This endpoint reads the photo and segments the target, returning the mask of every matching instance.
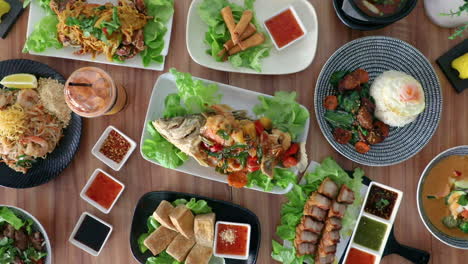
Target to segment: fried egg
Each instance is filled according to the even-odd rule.
[[[425,98],[424,91],[419,81],[418,81],[413,77],[403,72],[391,70],[383,73],[375,79],[370,89],[370,95],[374,98],[376,106],[375,116],[383,122],[391,126],[402,127],[414,121],[420,113],[424,112],[425,106]]]

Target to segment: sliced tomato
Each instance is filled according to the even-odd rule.
[[[299,144],[297,143],[292,143],[290,147],[284,154],[285,157],[292,156],[290,155],[295,155],[299,150]]]
[[[258,159],[257,157],[253,157],[249,156],[247,159],[247,167],[249,171],[249,172],[253,172],[259,170],[260,168],[260,164],[258,163]]]
[[[461,215],[464,219],[468,219],[468,210],[464,210],[461,214]]]
[[[247,180],[248,182],[247,176],[245,172],[240,171],[238,172],[234,172],[228,175],[228,184],[233,187],[237,188],[241,188],[247,185]]]
[[[257,120],[254,122],[256,131],[258,135],[261,135],[263,133],[264,129],[264,128],[260,121],[258,120]]]
[[[109,35],[108,32],[107,28],[105,27],[103,27],[102,30],[106,35]]]
[[[291,156],[287,157],[283,160],[283,166],[286,168],[290,168],[296,166],[298,164],[298,160],[295,158]]]
[[[453,173],[455,177],[460,177],[462,174],[460,171],[456,170],[454,170]]]
[[[222,150],[223,148],[223,146],[219,144],[216,144],[212,146],[208,149],[212,152],[218,152]]]

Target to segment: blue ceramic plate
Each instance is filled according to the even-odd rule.
[[[316,85],[314,101],[316,117],[323,134],[328,141],[340,154],[357,163],[370,166],[387,166],[403,162],[418,153],[430,140],[438,126],[442,110],[442,94],[439,80],[431,64],[422,53],[412,46],[402,40],[381,36],[373,36],[354,40],[341,47],[331,56],[322,69]],[[332,128],[325,120],[324,115],[326,110],[323,106],[323,101],[325,97],[334,93],[335,88],[328,83],[332,73],[339,70],[353,70],[361,67],[370,73],[370,83],[383,72],[389,70],[395,70],[405,72],[420,81],[425,93],[426,108],[415,121],[403,127],[390,129],[390,136],[384,142],[372,146],[370,151],[364,155],[355,151],[354,146],[350,144],[342,145],[334,140]]]
[[[421,218],[424,224],[431,234],[439,240],[444,243],[452,247],[463,249],[468,249],[468,240],[449,236],[442,232],[433,225],[428,217],[425,213],[422,207],[422,186],[424,185],[426,177],[434,166],[443,159],[447,157],[457,155],[461,156],[464,155],[468,155],[468,145],[463,146],[458,146],[447,150],[439,154],[432,160],[429,163],[426,167],[421,176],[418,184],[417,195],[417,201],[418,211]]]

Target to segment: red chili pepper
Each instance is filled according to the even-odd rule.
[[[106,35],[109,35],[108,31],[106,27],[103,27],[102,30]]]
[[[457,170],[456,170],[453,171],[454,176],[459,177],[463,174],[459,171]]]
[[[286,168],[288,168],[296,166],[298,163],[297,159],[291,156],[288,157],[283,160],[283,166]]]
[[[294,155],[298,152],[299,148],[299,144],[295,143],[293,143],[288,150],[284,153],[284,157],[288,157],[289,156]]]
[[[258,120],[254,122],[256,131],[258,135],[261,135],[263,133],[264,129],[264,128],[260,121]]]
[[[219,144],[216,144],[212,146],[208,149],[212,152],[218,152],[222,150],[223,148],[223,146]]]
[[[249,156],[247,159],[247,167],[249,172],[253,172],[259,170],[260,168],[260,166],[258,162],[258,157],[253,157]]]

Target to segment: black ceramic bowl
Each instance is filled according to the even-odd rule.
[[[353,8],[361,15],[366,18],[369,22],[380,23],[392,23],[397,21],[405,17],[411,13],[411,12],[415,7],[417,3],[417,0],[403,0],[401,1],[405,1],[404,6],[396,13],[392,15],[388,16],[381,17],[371,16],[366,13],[358,6],[357,1],[361,1],[359,0],[350,0],[350,3]]]
[[[385,27],[391,24],[392,23],[374,23],[367,21],[359,20],[350,16],[346,14],[342,8],[344,0],[333,0],[333,5],[336,13],[338,17],[342,22],[344,24],[350,28],[353,29],[362,31],[377,30]]]

